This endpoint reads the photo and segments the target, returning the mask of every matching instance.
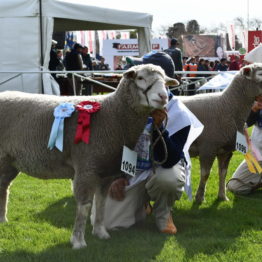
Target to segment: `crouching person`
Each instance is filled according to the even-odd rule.
[[[251,173],[248,168],[246,161],[244,160],[238,167],[234,173],[232,177],[227,184],[227,189],[235,194],[239,194],[243,195],[251,193],[257,189],[262,187],[262,174],[256,173]],[[255,102],[253,106],[252,106],[250,114],[246,122],[247,122],[248,127],[254,125],[251,137],[252,144],[259,150],[260,154],[262,154],[262,95],[257,97]],[[259,161],[260,166],[262,166],[262,161]]]
[[[190,145],[185,146],[190,139],[190,144],[197,136],[193,139],[190,130],[192,120],[188,114],[189,113],[180,106],[183,104],[174,97],[169,102],[167,108],[168,123],[167,128],[171,123],[171,127],[163,132],[166,148],[160,140],[156,142],[159,134],[155,131],[151,132],[152,122],[161,129],[163,128],[163,121],[166,116],[166,112],[162,110],[155,110],[152,114],[152,119],[149,120],[136,146],[135,150],[138,154],[137,168],[135,177],[119,177],[111,184],[105,206],[104,223],[106,228],[110,230],[121,228],[128,228],[136,223],[145,219],[147,213],[153,210],[157,227],[162,233],[175,234],[177,230],[172,218],[171,209],[175,201],[179,200],[184,190],[184,186],[186,182],[186,164],[185,155],[183,151],[185,148],[189,148]],[[154,159],[162,163],[154,168],[150,156],[150,148],[154,143],[153,151]],[[149,200],[154,202],[153,208],[150,207]],[[176,123],[174,128],[173,123]]]

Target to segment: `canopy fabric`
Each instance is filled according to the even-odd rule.
[[[232,81],[237,72],[238,71],[224,71],[226,72],[221,72],[206,83],[200,87],[197,91],[210,90],[222,90],[228,87]]]
[[[57,25],[54,26],[61,31],[65,30],[70,31],[73,26],[75,30],[83,30],[83,27],[92,25],[93,30],[130,29],[141,27],[142,28],[151,28],[153,18],[151,14],[117,10],[108,8],[104,8],[75,3],[64,0],[42,0],[42,15],[44,16],[56,18]],[[39,16],[39,0],[0,0],[0,17],[18,17]],[[68,22],[72,27],[68,29],[67,22],[63,23],[65,19],[72,20]]]
[[[150,51],[151,45],[151,35],[152,15],[143,13],[116,10],[107,8],[103,8],[74,3],[65,0],[0,0],[0,31],[1,35],[0,42],[1,47],[0,52],[1,61],[0,65],[0,91],[13,89],[18,90],[32,92],[32,90],[37,93],[41,92],[41,82],[43,82],[45,93],[53,93],[51,86],[50,77],[46,76],[41,77],[37,74],[31,75],[27,74],[22,77],[15,77],[15,80],[7,80],[14,77],[14,74],[3,74],[1,71],[35,71],[48,70],[49,57],[52,37],[54,31],[93,30],[138,29],[139,54],[142,55]],[[42,33],[40,29],[40,1],[42,4]],[[43,52],[43,64],[41,64],[41,49]]]
[[[261,42],[258,46],[245,55],[244,60],[245,60],[250,63],[262,63],[262,44]]]

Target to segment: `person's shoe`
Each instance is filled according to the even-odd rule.
[[[174,224],[171,213],[170,212],[169,218],[168,216],[166,227],[162,230],[161,231],[162,233],[171,234],[175,234],[177,233],[177,229],[175,225]]]

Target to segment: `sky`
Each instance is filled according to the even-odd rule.
[[[153,14],[153,23],[152,28],[154,32],[159,32],[162,26],[170,26],[175,23],[180,22],[186,23],[188,21],[193,19],[197,20],[200,26],[207,28],[214,27],[222,23],[226,25],[231,23],[235,17],[243,17],[246,22],[249,15],[249,19],[256,18],[262,20],[262,0],[207,0],[187,0],[181,1],[173,0],[161,0],[157,1],[139,0],[69,0],[73,2],[83,2],[87,4],[102,7],[139,12],[148,13]]]

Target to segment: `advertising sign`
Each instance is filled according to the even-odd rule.
[[[224,47],[224,40],[221,36],[211,35],[184,35],[183,38],[183,55],[189,57],[195,56],[206,57],[217,57],[221,58],[223,57]]]
[[[125,63],[125,57],[128,56],[132,56],[139,57],[138,40],[136,39],[115,39],[113,40],[103,40],[103,46],[102,53],[106,63],[110,66],[111,70],[114,70]],[[168,39],[152,39],[152,50],[159,51],[163,51],[163,50],[168,48]]]
[[[248,31],[248,52],[249,52],[256,47],[261,43],[262,43],[262,31],[256,30],[258,31]]]

